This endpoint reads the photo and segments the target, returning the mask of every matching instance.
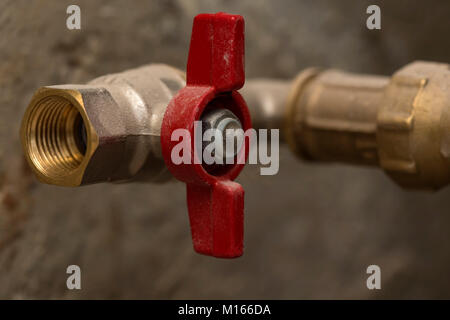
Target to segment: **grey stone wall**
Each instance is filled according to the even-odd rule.
[[[449,1],[341,1],[249,0],[217,1],[182,0],[176,1],[47,1],[3,0],[0,4],[0,298],[398,298],[450,298],[450,188],[431,194],[405,191],[396,186],[379,170],[338,165],[320,165],[303,163],[294,158],[287,149],[281,149],[280,173],[272,177],[260,177],[256,167],[246,168],[239,179],[246,189],[246,250],[244,258],[230,261],[213,259],[195,254],[191,246],[184,187],[180,182],[161,185],[129,184],[107,184],[71,189],[38,184],[23,162],[18,134],[22,114],[34,90],[43,85],[63,83],[81,83],[103,74],[115,72],[150,62],[164,62],[184,69],[186,62],[192,19],[197,13],[223,11],[242,14],[246,20],[246,77],[270,77],[289,78],[307,66],[335,67],[357,72],[388,74],[407,63],[419,59],[449,62],[450,44],[448,40],[450,5]],[[382,31],[368,31],[365,27],[365,8],[374,2],[382,7]],[[82,28],[79,32],[65,29],[66,7],[73,3],[79,4],[82,11]],[[367,291],[365,269],[372,263],[382,267],[382,291]],[[66,266],[77,263],[82,268],[82,291],[66,290]]]

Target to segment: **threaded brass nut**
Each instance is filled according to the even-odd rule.
[[[89,159],[98,145],[98,136],[90,124],[84,105],[81,93],[77,90],[52,87],[44,87],[36,91],[23,117],[21,129],[21,139],[26,159],[39,180],[46,183],[68,186],[75,186],[80,185]]]

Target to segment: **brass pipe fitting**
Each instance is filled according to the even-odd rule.
[[[162,158],[160,142],[160,129],[165,109],[175,93],[185,85],[185,77],[183,72],[165,65],[150,65],[116,74],[112,74],[98,78],[85,85],[63,85],[43,87],[35,93],[24,115],[21,128],[21,138],[26,159],[39,180],[46,183],[64,186],[74,186],[107,181],[135,180],[156,181],[164,180],[170,177]]]
[[[399,70],[391,77],[352,74],[334,70],[309,69],[303,72],[294,80],[287,104],[285,120],[285,138],[292,150],[304,159],[322,161],[330,161],[379,166],[397,183],[405,188],[438,189],[450,183],[450,70],[448,64],[425,62],[414,62]]]

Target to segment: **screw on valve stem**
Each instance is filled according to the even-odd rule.
[[[233,163],[235,157],[241,149],[244,138],[244,132],[240,120],[234,113],[227,109],[216,109],[204,113],[201,118],[202,124],[202,132],[206,132],[208,130],[212,130],[212,138],[214,145],[214,150],[212,155],[214,156],[216,164],[224,164]],[[202,148],[202,153],[210,142],[207,141],[203,141]]]

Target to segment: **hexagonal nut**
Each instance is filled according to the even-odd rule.
[[[450,147],[450,137],[449,133],[450,123],[449,105],[450,99],[450,73],[448,64],[430,62],[416,61],[404,67],[395,73],[385,91],[384,99],[378,111],[378,126],[377,137],[380,165],[397,183],[406,188],[427,189],[438,189],[450,183],[450,167],[449,163]]]
[[[128,178],[123,172],[126,143],[126,127],[119,107],[106,89],[100,87],[87,85],[62,85],[42,88],[36,91],[24,115],[21,128],[21,138],[24,151],[27,160],[34,173],[41,182],[63,186],[76,186],[98,182],[115,180]]]

